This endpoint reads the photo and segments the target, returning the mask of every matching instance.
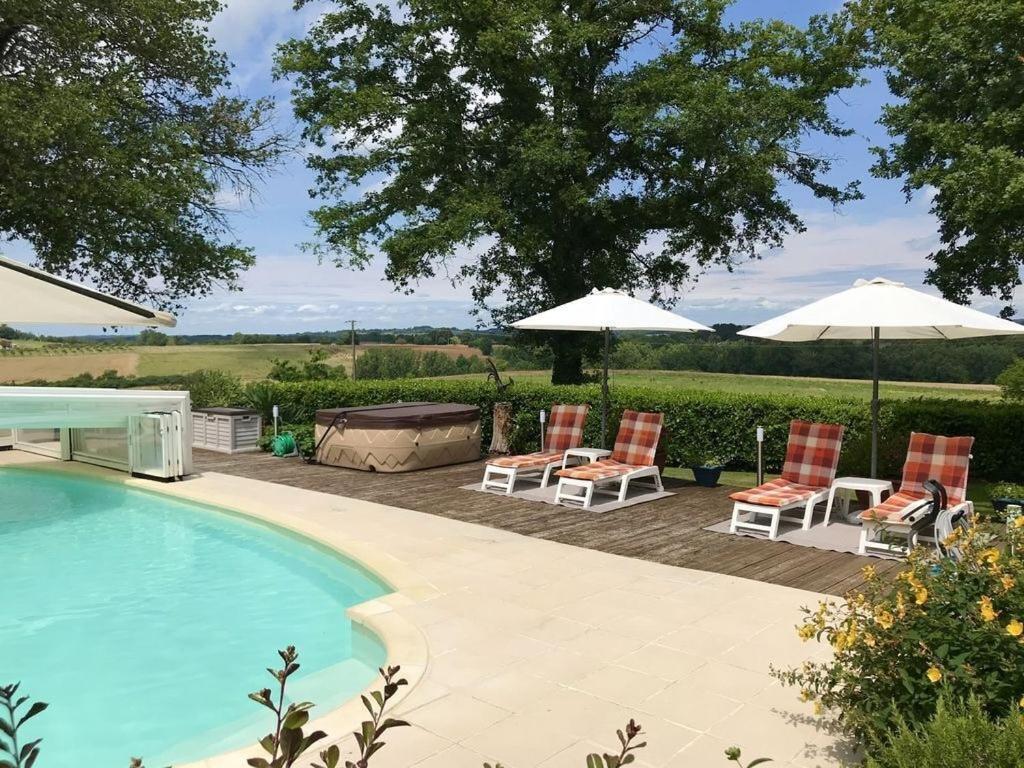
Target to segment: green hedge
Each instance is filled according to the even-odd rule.
[[[842,423],[847,427],[839,473],[864,475],[868,472],[870,449],[870,415],[868,402],[827,397],[759,395],[617,386],[613,388],[609,431],[613,436],[623,408],[664,412],[666,419],[668,465],[682,466],[693,452],[730,457],[730,469],[754,469],[756,460],[755,426],[766,428],[765,457],[767,471],[778,471],[784,454],[789,421],[794,418]],[[1018,447],[1024,434],[1024,406],[993,402],[946,399],[884,400],[881,405],[880,468],[884,476],[899,477],[910,430],[950,435],[974,435],[976,439],[971,475],[992,480],[1024,481],[1024,456]],[[488,382],[408,379],[389,381],[319,381],[284,383],[268,382],[274,398],[292,422],[310,422],[316,409],[415,400],[470,403],[481,407],[484,446],[489,445],[495,388]],[[513,451],[535,450],[539,441],[538,411],[558,402],[594,404],[586,428],[586,443],[596,445],[600,437],[600,390],[597,385],[561,386],[517,383],[507,391],[504,399],[513,403],[515,421],[511,439]]]

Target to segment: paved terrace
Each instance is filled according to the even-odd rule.
[[[731,513],[730,488],[709,489],[666,477],[665,487],[677,495],[617,511],[600,514],[464,490],[459,487],[481,480],[484,462],[478,462],[400,474],[378,474],[306,463],[298,458],[279,459],[266,454],[222,454],[196,449],[194,456],[197,471],[215,471],[404,508],[600,551],[675,566],[746,578],[810,591],[840,595],[862,582],[861,569],[871,563],[881,575],[895,573],[900,563],[704,531],[704,527],[728,518]]]

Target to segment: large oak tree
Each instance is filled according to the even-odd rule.
[[[858,58],[841,17],[815,17],[804,30],[778,21],[726,24],[727,0],[404,0],[395,7],[361,0],[336,0],[304,38],[287,43],[279,53],[279,72],[295,79],[294,109],[315,149],[308,162],[318,175],[317,247],[341,264],[360,267],[383,251],[387,277],[402,289],[445,270],[470,284],[478,306],[500,324],[581,296],[597,285],[649,292],[664,302],[705,267],[750,258],[803,226],[785,191],[800,186],[837,205],[858,195],[856,187],[829,181],[830,160],[808,149],[807,136],[845,134],[828,110],[828,98],[855,82]],[[552,334],[555,382],[579,381],[583,345]]]
[[[859,26],[865,30],[879,65],[885,68],[889,87],[898,100],[884,109],[881,121],[893,138],[891,146],[876,149],[880,159],[874,170],[880,177],[902,179],[908,197],[921,190],[931,191],[931,210],[940,223],[941,247],[931,254],[934,265],[927,277],[948,298],[966,303],[975,290],[1010,302],[1014,288],[1021,285],[1020,270],[1024,262],[1024,0],[859,0],[852,6]]]
[[[216,284],[233,285],[240,272],[252,263],[252,251],[234,241],[217,200],[219,191],[232,186],[246,191],[278,158],[284,143],[269,123],[271,105],[265,101],[249,102],[228,93],[228,64],[206,33],[206,26],[221,7],[217,0],[2,0],[0,12],[0,238],[28,241],[42,267],[73,277],[86,278],[122,296],[174,306],[181,297],[206,293]]]

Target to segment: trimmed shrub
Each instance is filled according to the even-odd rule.
[[[767,431],[764,452],[767,471],[779,471],[784,455],[789,423],[792,418],[841,423],[847,427],[839,471],[844,474],[864,475],[868,472],[870,449],[870,408],[868,402],[824,397],[760,395],[615,386],[611,392],[609,432],[614,437],[623,408],[664,412],[668,465],[680,467],[693,452],[731,457],[730,469],[753,469],[756,464],[755,428],[760,424]],[[976,436],[971,476],[1024,482],[1024,456],[1018,447],[1024,431],[1024,406],[995,402],[923,399],[883,401],[881,408],[880,467],[883,476],[899,477],[911,430],[953,435]],[[485,446],[490,439],[492,407],[497,397],[495,387],[484,381],[398,380],[273,383],[267,396],[287,410],[290,420],[312,422],[314,411],[322,408],[420,400],[469,403],[481,407]],[[598,385],[562,386],[516,383],[501,398],[512,402],[514,418],[510,436],[512,451],[535,450],[539,443],[539,411],[559,402],[593,404],[584,435],[587,444],[596,445],[600,437],[600,389]]]
[[[901,717],[911,728],[923,724],[936,714],[938,702],[944,694],[958,701],[974,700],[987,717],[1019,716],[1024,679],[1024,516],[1007,526],[1002,543],[976,525],[966,531],[957,528],[945,543],[960,547],[961,559],[939,558],[931,548],[915,547],[895,582],[875,576],[873,566],[865,567],[865,586],[840,601],[822,601],[797,630],[802,639],[829,642],[833,652],[828,662],[807,662],[800,668],[774,672],[785,683],[800,687],[802,699],[813,701],[816,710],[829,715],[851,735],[871,743],[883,743]]]
[[[197,408],[233,406],[239,404],[243,398],[243,388],[239,378],[231,374],[218,370],[199,370],[182,376],[182,387],[191,393],[192,407]]]
[[[1024,359],[1017,359],[996,377],[996,383],[1000,386],[1003,399],[1015,402],[1020,402],[1024,401]]]
[[[913,728],[903,720],[885,743],[876,748],[867,762],[868,768],[1009,768],[1019,768],[1024,762],[1024,715],[1012,714],[998,721],[989,721],[976,699],[965,706],[941,700],[934,718],[922,725]]]

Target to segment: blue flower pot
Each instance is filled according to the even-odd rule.
[[[719,466],[696,466],[691,468],[696,482],[699,486],[712,488],[717,486],[723,467]]]

